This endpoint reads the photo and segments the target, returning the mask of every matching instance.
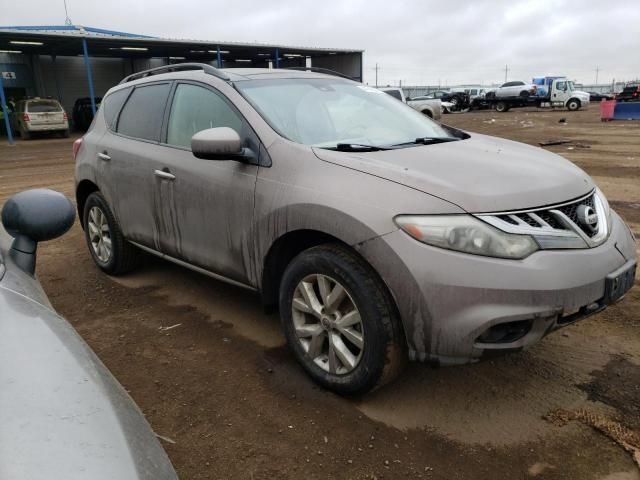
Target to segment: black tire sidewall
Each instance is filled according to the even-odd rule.
[[[310,376],[321,385],[340,394],[351,395],[363,393],[375,387],[381,377],[385,364],[387,346],[392,340],[392,333],[390,329],[390,312],[381,307],[379,299],[383,296],[382,292],[376,291],[376,281],[367,270],[361,266],[354,268],[354,263],[328,249],[316,247],[301,254],[290,263],[283,276],[280,291],[280,315],[287,341],[296,358]],[[329,374],[307,357],[298,339],[293,325],[291,303],[296,286],[302,279],[311,274],[324,274],[339,282],[347,291],[360,313],[363,324],[364,348],[360,361],[352,372],[342,375]]]
[[[83,223],[86,243],[90,253],[94,261],[99,268],[108,273],[114,272],[116,268],[118,255],[120,255],[119,246],[115,240],[115,229],[119,228],[111,211],[103,196],[97,192],[93,192],[86,200],[83,213]],[[112,242],[112,251],[108,262],[102,262],[95,253],[89,237],[89,230],[88,226],[89,212],[92,207],[98,207],[103,213],[106,216],[110,231]]]

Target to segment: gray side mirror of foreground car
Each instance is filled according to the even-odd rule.
[[[57,238],[67,232],[73,224],[75,219],[75,210],[72,204],[63,194],[47,189],[33,189],[16,194],[7,201],[2,210],[2,223],[5,229],[14,239],[10,251],[10,255],[19,268],[30,274],[35,273],[37,243]]]
[[[201,159],[214,160],[236,160],[249,163],[255,159],[255,154],[251,149],[242,147],[240,135],[234,129],[227,127],[220,127],[203,130],[196,133],[191,140],[191,148],[194,156]]]

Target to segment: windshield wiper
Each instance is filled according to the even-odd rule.
[[[371,145],[352,143],[339,143],[334,147],[327,147],[328,149],[340,151],[345,152],[369,152],[385,150],[389,150],[389,147]]]
[[[454,137],[420,137],[415,139],[415,140],[411,142],[407,142],[394,145],[393,147],[413,145],[429,145],[434,144],[451,142],[460,140],[460,138]]]

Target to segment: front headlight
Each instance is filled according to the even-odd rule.
[[[611,228],[611,221],[610,206],[603,192],[597,187],[596,188],[594,202],[595,202],[596,212],[598,212],[598,202],[599,202],[605,217],[607,225],[607,231],[610,232]]]
[[[394,218],[395,223],[404,231],[415,239],[428,245],[471,254],[510,259],[522,259],[539,249],[538,245],[532,237],[528,235],[510,234],[497,229],[470,215],[401,215]]]

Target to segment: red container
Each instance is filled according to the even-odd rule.
[[[601,121],[608,121],[613,119],[616,104],[616,100],[607,100],[603,99],[600,103],[600,107]]]

